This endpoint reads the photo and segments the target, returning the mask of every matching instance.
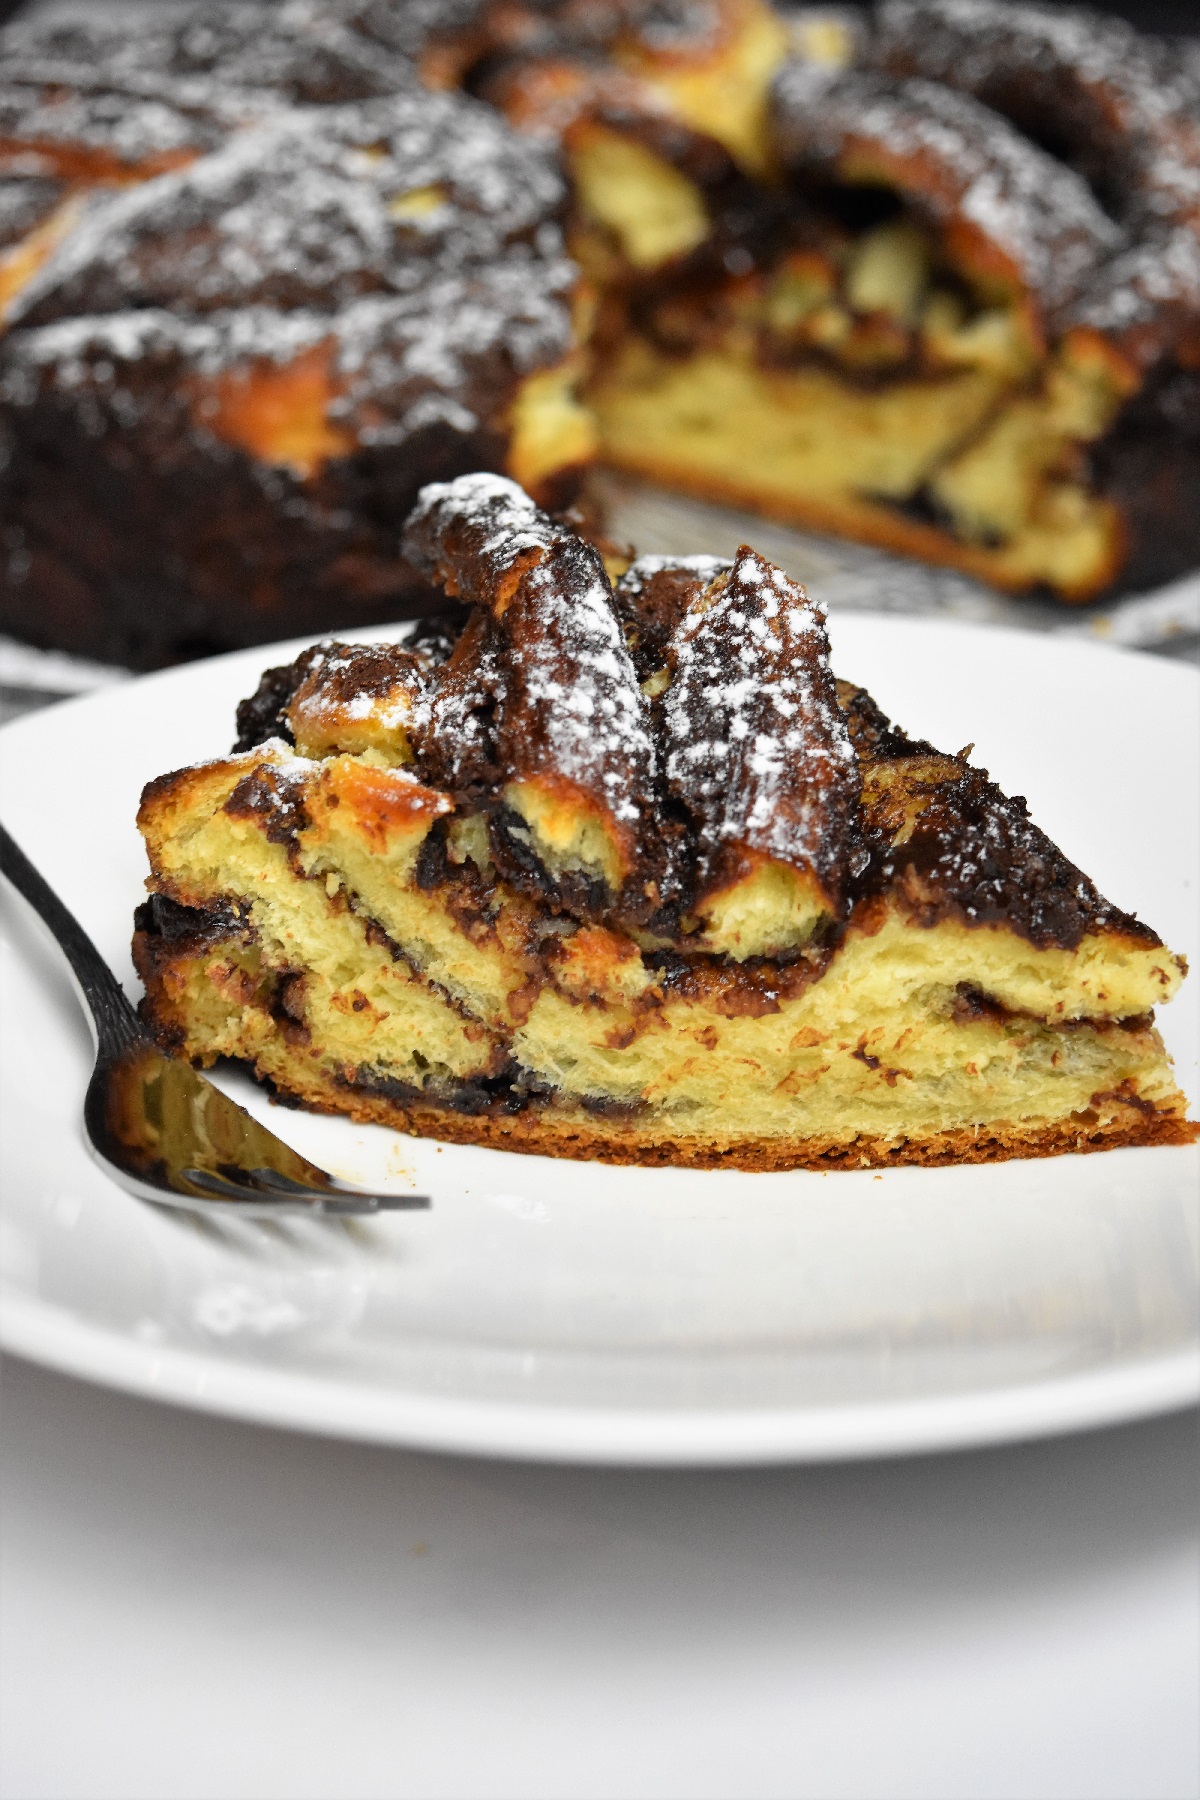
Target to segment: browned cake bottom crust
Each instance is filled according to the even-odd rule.
[[[546,1111],[465,1115],[437,1105],[403,1103],[386,1096],[360,1093],[340,1086],[332,1098],[323,1082],[310,1082],[287,1091],[272,1083],[281,1102],[451,1143],[617,1165],[741,1170],[751,1172],[818,1171],[983,1163],[1097,1152],[1122,1147],[1191,1144],[1200,1136],[1200,1125],[1173,1111],[1161,1111],[1129,1092],[1094,1096],[1093,1108],[1048,1125],[996,1124],[935,1133],[914,1141],[862,1135],[850,1142],[820,1137],[789,1139],[709,1136],[703,1139],[674,1136],[668,1131],[624,1122],[555,1117]]]

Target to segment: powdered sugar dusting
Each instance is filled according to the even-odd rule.
[[[919,78],[895,82],[866,72],[833,75],[801,63],[785,68],[775,87],[776,140],[788,166],[829,176],[865,145],[873,148],[883,170],[907,187],[909,200],[940,226],[966,221],[1002,251],[1023,284],[1054,314],[1079,296],[1106,256],[1124,245],[1123,231],[1103,212],[1084,179],[1030,142],[1003,119],[973,99]]]
[[[522,634],[519,659],[527,703],[537,714],[551,767],[586,790],[601,793],[613,818],[626,825],[640,824],[653,781],[654,752],[643,698],[612,605],[610,589],[598,556],[593,552],[586,560],[595,564],[591,570],[577,569],[582,559],[572,551],[567,558],[550,556],[533,570],[527,583],[528,635]],[[569,561],[582,579],[573,580],[564,594],[561,562]]]
[[[652,578],[668,571],[687,571],[703,582],[710,582],[720,573],[729,567],[728,559],[698,553],[685,555],[647,554],[638,557],[619,579],[622,590],[632,598],[638,597]]]
[[[724,845],[741,845],[829,877],[844,867],[849,819],[858,794],[857,762],[829,668],[825,619],[801,586],[747,547],[741,548],[728,576],[703,592],[682,621],[670,648],[673,677],[663,704],[667,784],[698,818],[702,849],[711,857]]]
[[[1011,3],[1007,0],[883,0],[867,50],[868,61],[895,76],[923,76],[972,96],[1029,130],[1050,133],[1065,156],[1095,188],[1128,235],[1102,260],[1062,322],[1082,323],[1121,337],[1128,352],[1144,365],[1157,359],[1200,311],[1200,68],[1193,46],[1165,44],[1140,34],[1124,21],[1066,7]]]
[[[314,725],[320,733],[335,736],[339,726],[372,723],[384,732],[402,733],[411,741],[418,741],[428,725],[430,713],[429,669],[422,658],[397,644],[364,645],[330,642],[310,653],[306,673],[290,702],[290,721],[299,736],[311,737]]]
[[[460,743],[449,751],[463,779],[475,754],[492,755],[506,777],[550,776],[567,782],[602,806],[617,825],[635,830],[644,822],[655,779],[655,753],[644,699],[618,622],[604,565],[595,549],[541,511],[515,483],[494,475],[476,474],[424,489],[405,534],[405,550],[423,568],[449,582],[462,597],[487,607],[489,618],[475,627],[470,664],[470,677],[459,682],[452,667],[433,710],[436,734],[460,733]],[[491,747],[481,714],[489,697],[497,712]]]
[[[564,533],[513,480],[493,472],[481,471],[424,487],[408,523],[408,535],[415,537],[427,527],[436,533],[452,530],[469,534],[472,552],[489,578],[507,571],[527,550],[548,550]]]
[[[1140,33],[1122,20],[1068,7],[1021,4],[1003,0],[883,0],[867,56],[874,65],[902,75],[918,74],[975,96],[1002,114],[1013,108],[1030,116],[1042,111],[1072,159],[1095,179],[1114,177],[1113,198],[1129,212],[1145,208],[1161,217],[1178,217],[1180,205],[1194,208],[1200,191],[1196,95],[1186,55]]]
[[[437,423],[453,434],[469,437],[507,406],[515,376],[561,357],[569,346],[569,317],[561,295],[575,275],[565,262],[540,293],[519,270],[500,268],[439,281],[417,295],[366,298],[344,308],[335,319],[312,309],[285,312],[254,306],[188,319],[158,308],[68,319],[10,335],[0,373],[0,395],[11,406],[33,406],[47,384],[62,394],[74,394],[101,432],[145,419],[172,417],[184,432],[205,434],[204,418],[191,416],[186,377],[214,378],[224,371],[267,360],[285,364],[320,345],[331,345],[333,374],[339,390],[328,409],[330,419],[349,426],[364,449],[403,447]]]
[[[241,132],[215,154],[113,198],[71,235],[22,295],[16,316],[37,324],[72,313],[162,305],[193,314],[258,303],[288,308],[315,304],[329,311],[366,292],[412,293],[445,276],[510,260],[528,277],[561,255],[562,243],[552,219],[563,198],[562,180],[541,148],[520,140],[490,111],[462,97],[413,91],[356,106],[289,111],[252,130]]]

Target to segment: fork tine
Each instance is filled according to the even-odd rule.
[[[350,1201],[359,1202],[371,1202],[370,1210],[425,1210],[432,1204],[427,1196],[414,1194],[390,1194],[345,1187],[335,1181],[329,1188],[308,1187],[277,1171],[266,1168],[255,1168],[250,1172],[260,1187],[292,1197],[324,1201],[331,1204],[333,1210],[344,1210],[339,1203]]]
[[[286,1210],[335,1216],[404,1210],[426,1210],[431,1204],[427,1195],[379,1194],[345,1188],[323,1188],[307,1187],[271,1170],[259,1168],[248,1171],[215,1172],[188,1167],[181,1173],[189,1183],[222,1202],[244,1208],[265,1203],[282,1214]]]
[[[418,1194],[406,1194],[387,1193],[370,1195],[375,1204],[375,1210],[384,1211],[406,1211],[429,1210],[432,1204],[429,1196]]]
[[[329,1190],[316,1188],[309,1184],[299,1182],[281,1172],[265,1167],[257,1166],[248,1171],[248,1178],[252,1180],[257,1187],[292,1197],[302,1197],[311,1198],[318,1195],[324,1197]]]
[[[248,1177],[239,1179],[226,1174],[190,1167],[181,1171],[182,1176],[189,1184],[226,1201],[241,1202],[263,1198],[261,1191]]]
[[[126,1192],[146,1202],[211,1217],[236,1212],[242,1217],[348,1215],[429,1208],[429,1198],[418,1195],[378,1195],[341,1186],[292,1150],[184,1060],[165,1055],[145,1032],[118,982],[87,935],[0,824],[0,870],[39,913],[67,955],[95,1026],[99,1050],[84,1104],[85,1141],[97,1164]],[[214,1143],[227,1144],[233,1157],[275,1155],[313,1180],[311,1187],[262,1165],[246,1171],[234,1160],[218,1171],[183,1165],[193,1156],[207,1157]]]
[[[174,1193],[164,1190],[143,1190],[141,1196],[170,1211],[226,1225],[251,1221],[278,1229],[287,1221],[303,1219],[322,1220],[341,1215],[341,1208],[334,1212],[323,1203],[292,1200],[251,1191],[241,1194],[230,1192],[219,1197],[215,1191],[208,1199],[196,1194]],[[355,1206],[350,1209],[355,1214],[367,1209]]]

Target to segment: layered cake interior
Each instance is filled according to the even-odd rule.
[[[1177,567],[1196,559],[1179,484],[1200,493],[1200,447],[1187,429],[1169,457],[1141,457],[1142,496],[1130,496],[1123,436],[1143,413],[1182,416],[1196,407],[1200,301],[1200,129],[1187,77],[1125,26],[990,0],[888,0],[872,14],[804,18],[790,27],[757,0],[725,0],[692,35],[646,32],[635,54],[619,33],[603,63],[562,26],[523,38],[497,20],[480,87],[523,130],[557,135],[573,187],[571,248],[599,298],[589,397],[606,461],[662,483],[961,568],[1001,588],[1045,588],[1076,602],[1108,589],[1131,560],[1142,580],[1164,572],[1168,541]]]
[[[147,1018],[164,1044],[201,1063],[237,1058],[285,1100],[439,1138],[611,1161],[768,1169],[952,1162],[1190,1141],[1196,1134],[1152,1018],[1185,970],[1149,927],[1113,906],[983,771],[895,728],[862,689],[832,674],[824,618],[800,586],[745,545],[733,559],[641,557],[613,582],[596,548],[502,477],[480,474],[426,487],[405,532],[405,553],[459,610],[391,644],[320,644],[265,678],[239,711],[235,752],[151,782],[139,812],[152,870],[134,941]]]
[[[663,484],[954,566],[1002,588],[1050,590],[1068,602],[1092,598],[1121,579],[1147,585],[1196,562],[1200,440],[1184,420],[1200,418],[1200,69],[1119,21],[1010,0],[884,0],[870,9],[778,11],[758,0],[681,0],[590,9],[481,0],[458,30],[449,22],[425,51],[425,79],[471,87],[523,131],[559,142],[572,190],[569,243],[598,301],[588,396],[604,460]]]
[[[1114,238],[1113,229],[1081,181],[996,124],[983,131],[968,102],[930,89],[914,126],[911,96],[897,104],[866,80],[842,81],[838,153],[826,155],[830,126],[810,127],[811,71],[798,67],[779,88],[797,164],[826,161],[825,179],[792,208],[784,229],[766,191],[757,196],[762,229],[755,251],[699,278],[665,251],[673,232],[644,247],[630,216],[631,187],[613,196],[588,171],[616,145],[605,129],[580,132],[577,152],[586,221],[571,243],[604,294],[589,400],[597,415],[602,453],[617,466],[692,492],[957,566],[1003,588],[1051,587],[1067,599],[1085,599],[1112,583],[1127,548],[1119,509],[1090,482],[1085,457],[1139,383],[1104,339],[1091,331],[1055,332],[1049,274],[1067,268],[1079,276]],[[988,180],[1000,161],[1006,186],[1045,187],[1062,211],[1024,260],[1039,263],[1038,272],[961,232],[966,168]],[[903,181],[902,159],[880,142],[861,144],[864,119],[878,132],[921,138],[923,177],[935,145],[954,188],[942,229],[885,180]],[[706,202],[673,171],[678,205],[709,225]],[[667,203],[646,192],[643,213],[662,223]],[[630,265],[611,251],[612,236],[639,259]],[[646,158],[645,189],[664,176]]]

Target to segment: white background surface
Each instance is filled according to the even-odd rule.
[[[169,1410],[65,1380],[10,1359],[4,1371],[2,1781],[4,1800],[359,1800],[398,1797],[795,1797],[946,1800],[1187,1800],[1197,1792],[1200,1678],[1195,1416],[1187,1415],[1111,1432],[999,1451],[838,1468],[698,1474],[521,1468],[307,1439]]]

